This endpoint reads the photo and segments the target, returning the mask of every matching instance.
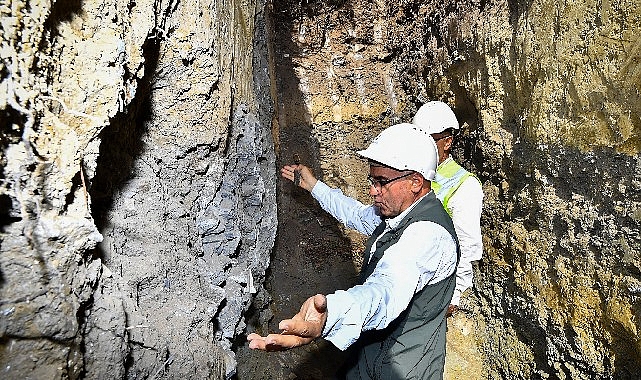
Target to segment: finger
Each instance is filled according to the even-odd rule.
[[[266,345],[265,338],[262,337],[256,334],[251,334],[246,338],[249,342],[249,348],[252,349],[266,350]]]
[[[256,349],[266,351],[281,351],[307,344],[313,340],[310,338],[304,338],[293,335],[289,335],[271,334],[266,337],[262,337],[255,334],[257,338],[250,341],[249,346],[250,349]]]
[[[247,336],[247,340],[249,341],[257,339],[263,339],[263,337],[255,333],[251,333]]]
[[[282,335],[290,335],[299,336],[304,338],[308,338],[312,339],[317,337],[321,334],[320,327],[320,321],[306,321],[294,319],[290,319],[288,320],[284,320],[279,323],[279,328],[284,331]]]
[[[293,335],[275,334],[271,334],[264,340],[266,350],[275,351],[290,349],[296,347],[310,343],[314,339]]]
[[[282,177],[291,181],[295,180],[294,179],[294,170],[289,167],[283,167],[281,170],[281,175]]]
[[[289,173],[283,173],[282,172],[281,177],[285,179],[293,182],[294,180],[294,175]]]
[[[317,311],[321,313],[323,313],[327,311],[327,301],[326,297],[322,294],[316,294],[314,297],[314,305]]]

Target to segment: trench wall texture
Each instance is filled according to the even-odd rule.
[[[402,79],[404,88],[423,88],[426,96],[448,99],[469,126],[457,153],[483,180],[486,197],[482,223],[486,257],[481,261],[476,293],[481,333],[480,349],[487,362],[489,378],[629,379],[637,377],[641,366],[639,283],[641,273],[640,202],[641,65],[640,56],[641,6],[635,2],[592,2],[510,1],[506,2],[447,2],[438,7],[414,8],[429,28],[417,28],[427,31],[417,49],[412,48],[413,37],[397,44],[401,60],[415,63],[422,54],[425,64],[406,69]]]
[[[450,103],[463,126],[453,156],[482,179],[485,197],[482,225],[486,253],[476,268],[475,289],[464,298],[465,321],[451,326],[447,378],[572,379],[627,379],[637,377],[641,366],[639,327],[641,161],[640,157],[641,11],[638,2],[612,1],[449,1],[433,2],[411,1],[366,1],[282,2],[274,11],[285,31],[276,35],[274,52],[279,96],[277,107],[281,143],[288,148],[280,159],[292,163],[292,146],[306,146],[303,161],[328,183],[367,203],[365,182],[366,165],[354,154],[382,129],[393,123],[408,121],[423,102],[437,99]],[[359,237],[344,232],[351,240],[354,257],[361,247]],[[315,376],[328,376],[321,367]],[[285,268],[278,275],[288,276]]]
[[[486,196],[482,224],[486,256],[477,264],[475,289],[462,301],[476,334],[461,338],[473,346],[471,357],[460,359],[460,372],[493,379],[632,379],[641,371],[639,324],[641,285],[641,161],[640,156],[641,8],[635,1],[439,1],[282,1],[266,7],[261,1],[2,1],[1,5],[0,80],[1,175],[0,198],[0,375],[7,378],[147,378],[223,378],[235,371],[235,350],[259,365],[240,378],[267,376],[327,378],[333,369],[318,361],[340,362],[340,355],[320,347],[280,354],[251,356],[242,350],[247,311],[256,329],[290,315],[307,295],[349,282],[363,239],[334,225],[304,197],[283,186],[280,202],[296,233],[318,231],[318,238],[276,239],[276,178],[274,146],[280,163],[292,162],[295,154],[327,182],[366,202],[365,165],[354,154],[387,125],[408,120],[421,103],[437,98],[451,104],[464,127],[453,155],[481,178]],[[276,255],[274,303],[263,286],[273,242],[309,263],[303,271]],[[303,289],[296,273],[313,276],[313,286]],[[332,250],[331,261],[309,253]]]
[[[264,295],[262,284],[275,234],[274,150],[271,135],[268,66],[262,1],[10,1],[0,3],[2,29],[0,94],[2,162],[0,259],[0,378],[66,379],[85,378],[224,378],[233,374],[236,360],[232,348],[238,335],[244,332],[243,316],[253,297]]]

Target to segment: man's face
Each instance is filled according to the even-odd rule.
[[[410,171],[399,171],[387,167],[370,165],[370,177],[374,182],[379,181],[385,181],[397,179],[384,185],[377,183],[370,185],[369,194],[373,198],[374,204],[379,210],[381,217],[391,218],[397,216],[413,203],[414,199],[414,195],[411,190],[413,176],[414,172]]]
[[[449,131],[445,131],[440,133],[432,134],[431,135],[435,142],[437,147],[439,160],[439,164],[449,157],[449,154],[453,140],[453,137]]]

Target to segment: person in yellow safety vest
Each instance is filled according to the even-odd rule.
[[[439,160],[435,179],[432,183],[432,188],[448,213],[451,217],[460,243],[461,256],[457,269],[457,275],[455,291],[449,309],[449,316],[457,310],[462,293],[473,285],[473,273],[472,262],[481,259],[483,251],[480,223],[480,218],[482,209],[483,193],[481,183],[477,177],[460,166],[450,155],[456,133],[460,130],[459,123],[454,113],[446,103],[438,101],[430,101],[419,108],[412,121],[415,126],[432,136],[437,145]]]

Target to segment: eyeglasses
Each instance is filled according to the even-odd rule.
[[[374,187],[377,191],[381,190],[383,186],[385,186],[390,183],[395,181],[409,176],[415,173],[416,172],[412,171],[410,172],[405,174],[391,179],[377,179],[369,175],[368,174],[367,180],[370,186],[374,186]]]

